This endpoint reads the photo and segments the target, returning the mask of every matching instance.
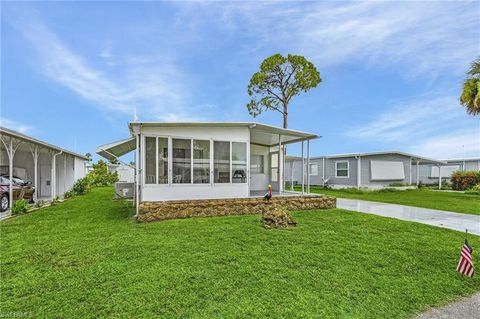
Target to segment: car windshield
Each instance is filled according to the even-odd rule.
[[[25,182],[21,179],[17,177],[12,177],[12,181],[15,183],[20,184],[24,184]]]
[[[0,179],[0,183],[3,184],[9,184],[9,179],[3,176],[1,176]]]

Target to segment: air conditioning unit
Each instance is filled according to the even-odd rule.
[[[119,199],[120,198],[133,198],[134,190],[134,183],[128,182],[116,182],[115,185],[115,198]]]

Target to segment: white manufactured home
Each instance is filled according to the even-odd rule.
[[[284,176],[283,172],[284,162],[283,150],[285,145],[295,143],[309,144],[310,140],[318,138],[316,134],[287,129],[251,122],[168,123],[154,122],[135,122],[129,124],[130,138],[97,147],[97,153],[107,159],[112,160],[135,150],[136,184],[136,202],[151,201],[232,198],[242,198],[263,195],[270,184],[277,193],[283,194]]]
[[[75,181],[85,176],[85,165],[86,157],[15,131],[4,127],[0,127],[0,174],[6,177],[9,181],[9,195],[12,196],[12,177],[17,177],[32,184],[35,188],[34,199],[45,199],[49,200],[62,195],[67,191],[71,189]],[[10,196],[9,204],[13,204],[13,198]]]
[[[403,184],[408,185],[421,183],[421,172],[423,167],[440,167],[446,163],[441,161],[403,152],[393,151],[386,152],[356,153],[311,157],[308,169],[304,169],[304,175],[302,178],[302,158],[287,156],[286,160],[285,169],[286,181],[290,184],[298,184],[301,179],[307,179],[309,184],[316,185],[326,185],[336,188],[347,188],[351,187],[362,188],[381,188],[386,187],[392,184]]]
[[[424,184],[429,184],[438,183],[439,179],[439,173],[440,171],[441,180],[446,181],[450,181],[451,174],[457,171],[480,171],[480,158],[477,157],[473,158],[466,158],[448,159],[440,160],[443,162],[439,172],[439,167],[435,165],[425,164],[421,165],[419,173],[420,178],[420,182]]]

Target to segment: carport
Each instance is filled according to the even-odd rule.
[[[30,182],[34,185],[35,189],[34,199],[52,200],[70,190],[76,180],[85,176],[85,165],[86,157],[31,137],[4,127],[0,127],[0,174],[5,175],[9,178],[9,207],[13,202],[13,186],[12,177],[15,176]]]

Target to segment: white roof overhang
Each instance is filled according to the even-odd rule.
[[[135,137],[129,138],[114,142],[97,147],[96,153],[101,156],[109,160],[113,160],[126,154],[136,149],[136,144]]]
[[[134,135],[135,128],[142,127],[247,127],[250,131],[250,143],[266,146],[278,146],[279,141],[279,137],[281,137],[281,144],[288,144],[313,139],[321,137],[313,133],[309,133],[290,129],[284,129],[279,127],[252,122],[169,122],[133,122],[129,124],[130,132]]]

